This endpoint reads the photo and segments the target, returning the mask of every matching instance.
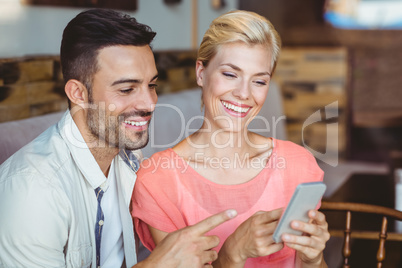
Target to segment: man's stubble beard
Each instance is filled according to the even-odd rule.
[[[92,135],[99,140],[99,145],[107,147],[131,150],[135,150],[143,148],[146,146],[149,140],[149,128],[139,132],[134,132],[134,137],[130,138],[125,134],[125,129],[122,125],[127,116],[151,114],[150,112],[139,112],[128,114],[122,114],[115,116],[106,113],[106,110],[101,108],[90,99],[89,105],[90,103],[87,115],[87,125]],[[96,104],[96,108],[92,107]]]

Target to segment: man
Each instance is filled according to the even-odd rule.
[[[157,100],[155,85],[158,76],[150,44],[155,35],[148,26],[138,23],[134,18],[109,10],[89,10],[78,15],[65,27],[61,48],[61,62],[70,109],[66,112],[61,120],[7,160],[0,168],[0,267],[132,267],[201,267],[217,258],[217,253],[210,249],[218,245],[218,238],[203,235],[211,229],[235,216],[236,212],[230,210],[216,215],[198,224],[171,234],[156,248],[146,260],[137,264],[136,253],[136,244],[129,207],[141,153],[134,150],[144,147],[148,140],[148,125]]]

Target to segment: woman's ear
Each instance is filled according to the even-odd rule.
[[[202,62],[203,61],[198,60],[196,63],[196,78],[198,86],[203,87],[203,77],[205,68]]]
[[[65,85],[65,93],[72,103],[82,106],[88,103],[88,93],[86,88],[82,83],[77,80],[73,79],[69,79]]]

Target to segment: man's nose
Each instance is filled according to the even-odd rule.
[[[157,96],[156,91],[151,89],[147,86],[143,86],[145,87],[141,87],[140,91],[134,97],[133,104],[135,109],[149,112],[153,112],[154,111],[157,100]]]

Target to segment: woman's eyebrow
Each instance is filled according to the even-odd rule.
[[[235,70],[240,71],[241,71],[241,68],[233,64],[229,63],[223,63],[222,66],[224,66],[225,65],[230,67]]]
[[[225,63],[221,65],[224,66],[228,66],[235,70],[240,71],[241,71],[243,70],[239,67],[233,64],[229,63]],[[271,76],[271,73],[267,72],[258,72],[260,73],[256,73],[255,76],[261,76],[266,75]]]

